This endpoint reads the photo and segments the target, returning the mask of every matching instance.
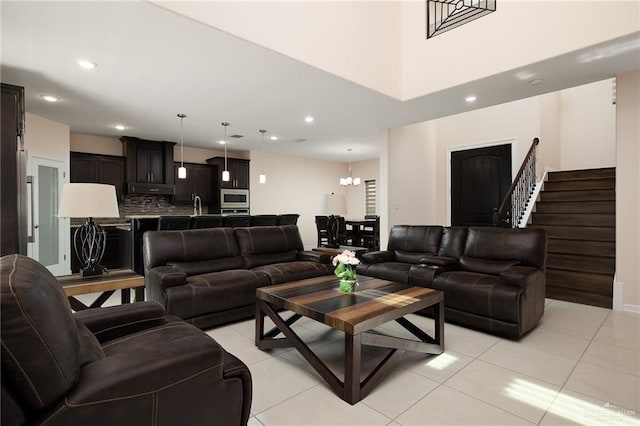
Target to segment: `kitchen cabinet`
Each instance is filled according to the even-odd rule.
[[[128,136],[124,136],[119,139],[123,142],[123,151],[126,158],[126,172],[127,192],[132,193],[174,195],[173,147],[176,143],[161,141],[152,141]]]
[[[103,155],[74,152],[70,152],[70,182],[75,183],[97,183],[114,185],[116,190],[116,194],[119,200],[123,200],[125,189],[125,158],[116,156]]]
[[[217,186],[216,179],[217,169],[215,166],[200,164],[184,163],[187,173],[187,179],[178,179],[178,169],[180,166],[180,162],[174,162],[175,193],[175,202],[192,202],[195,195],[200,196],[203,205],[208,205],[215,201],[217,192],[216,190]]]
[[[230,180],[226,182],[222,180],[222,174],[225,164],[224,157],[215,157],[207,159],[207,163],[216,165],[218,169],[219,188],[249,189],[249,160],[232,158],[227,158],[227,166],[230,173]]]

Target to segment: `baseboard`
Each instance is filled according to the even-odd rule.
[[[616,280],[616,276],[614,276],[613,287],[613,292],[612,309],[615,311],[623,311],[625,310],[623,290],[624,284]]]
[[[636,314],[640,314],[640,305],[625,304],[624,307],[624,312],[634,313]]]

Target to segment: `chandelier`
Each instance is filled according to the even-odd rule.
[[[431,38],[493,12],[496,11],[496,0],[426,0],[427,30],[427,39]]]
[[[361,181],[362,180],[358,177],[354,178],[352,172],[351,153],[352,149],[347,149],[347,150],[349,154],[349,165],[348,169],[349,175],[346,177],[340,178],[340,185],[343,186],[356,186],[360,185]]]

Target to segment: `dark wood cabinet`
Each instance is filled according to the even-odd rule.
[[[230,173],[230,180],[226,182],[222,180],[222,174],[225,164],[224,157],[216,157],[207,159],[207,163],[216,165],[219,169],[217,174],[219,182],[219,188],[249,189],[249,160],[244,159],[227,158],[227,166]]]
[[[126,158],[126,172],[127,192],[133,193],[174,195],[174,183],[173,152],[174,142],[144,140],[136,137],[124,136],[119,139],[123,142],[123,152]]]
[[[178,170],[180,163],[176,162],[174,165],[175,189],[175,202],[188,202],[192,201],[195,195],[200,196],[203,204],[209,205],[215,201],[216,190],[217,186],[216,181],[217,168],[213,166],[201,164],[185,163],[184,166],[187,171],[187,179],[178,179]]]
[[[123,157],[94,154],[75,152],[70,152],[70,182],[75,183],[98,183],[114,185],[118,199],[122,201],[125,190],[125,158]]]
[[[0,238],[0,251],[2,255],[22,252],[26,255],[26,229],[22,229],[27,225],[21,217],[20,210],[24,211],[26,207],[18,195],[22,184],[26,185],[26,177],[23,169],[25,165],[20,162],[19,152],[22,148],[22,137],[24,129],[24,88],[11,85],[1,84],[1,136],[0,143],[1,147],[0,166],[0,213],[1,217]],[[18,206],[22,205],[23,209]]]

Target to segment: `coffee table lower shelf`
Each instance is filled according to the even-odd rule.
[[[432,354],[441,354],[444,350],[444,309],[443,294],[438,291],[425,289],[379,280],[368,281],[360,298],[355,294],[342,294],[337,291],[333,294],[325,289],[317,290],[317,280],[305,280],[293,284],[309,282],[307,290],[304,294],[304,301],[314,300],[313,292],[317,291],[318,297],[323,299],[324,303],[317,304],[325,307],[332,304],[326,300],[332,298],[336,299],[342,314],[347,306],[364,311],[368,310],[368,314],[363,314],[362,320],[346,324],[338,319],[341,314],[336,311],[335,316],[327,312],[321,314],[313,311],[313,303],[298,304],[295,297],[279,300],[273,298],[278,286],[257,290],[255,344],[262,350],[285,347],[294,347],[320,375],[337,395],[352,405],[364,398],[375,386],[388,368],[392,365],[389,361],[401,350],[415,351]],[[303,316],[307,316],[317,320],[322,316],[324,323],[345,332],[345,354],[344,358],[345,378],[342,382],[295,332],[290,326]],[[387,354],[362,382],[360,381],[362,346],[377,346],[391,349]],[[431,336],[403,316],[430,306],[435,306],[435,336]],[[387,335],[377,332],[372,328],[390,321],[395,321],[419,340],[406,339]],[[430,292],[426,298],[407,296],[414,289],[426,290]],[[264,330],[264,317],[269,316],[276,326],[268,331]],[[275,312],[281,308],[290,310],[294,313],[286,318]],[[388,283],[399,292],[381,290],[384,283]],[[291,293],[291,284],[280,285],[285,293]],[[371,313],[377,302],[380,306],[380,311],[371,318]],[[397,308],[388,309],[389,304],[397,303]],[[352,299],[352,304],[344,297]],[[408,298],[415,302],[407,303]],[[277,338],[281,333],[285,336]]]

